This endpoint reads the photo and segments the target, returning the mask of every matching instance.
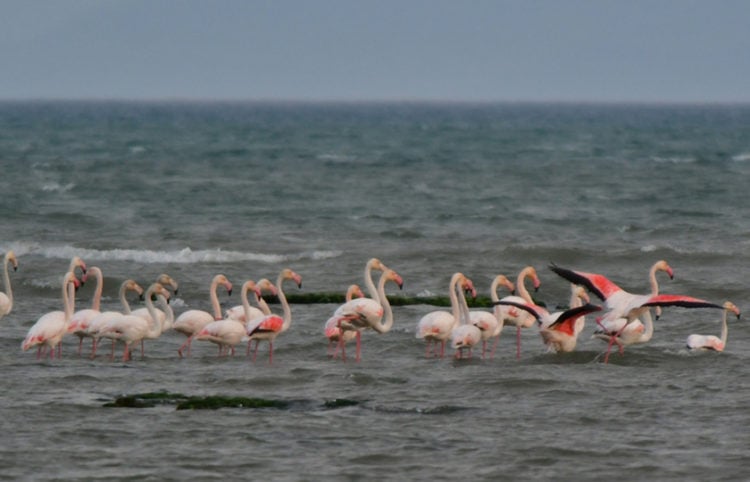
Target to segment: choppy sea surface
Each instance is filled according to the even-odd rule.
[[[127,362],[77,353],[77,338],[64,339],[62,359],[40,360],[20,347],[27,330],[44,313],[61,308],[60,279],[75,254],[104,272],[103,308],[117,308],[117,287],[129,277],[146,286],[163,272],[180,282],[173,310],[208,309],[208,283],[215,273],[225,273],[238,289],[245,279],[271,278],[288,266],[303,276],[302,289],[285,284],[287,293],[344,292],[350,283],[361,283],[365,261],[376,256],[401,274],[406,296],[445,295],[451,274],[464,272],[485,296],[496,273],[515,277],[527,264],[536,267],[543,284],[534,297],[550,306],[567,305],[569,284],[546,268],[550,264],[604,274],[632,293],[648,293],[648,268],[662,258],[674,268],[675,279],[659,278],[662,292],[686,294],[747,309],[750,256],[750,105],[570,105],[560,104],[0,102],[0,253],[15,250],[20,268],[10,275],[15,304],[11,313],[0,320],[1,413],[0,480],[199,480],[254,478],[276,480],[520,480],[744,480],[750,466],[747,430],[750,425],[750,338],[745,318],[730,321],[728,346],[723,353],[690,353],[683,347],[689,333],[720,334],[720,310],[668,308],[657,322],[653,340],[602,360],[605,343],[590,337],[595,327],[591,314],[574,353],[548,354],[535,327],[523,331],[521,359],[515,358],[515,330],[506,326],[494,359],[426,359],[424,343],[413,335],[419,317],[437,308],[423,303],[394,307],[394,328],[386,334],[364,333],[362,361],[328,359],[322,328],[336,304],[292,304],[293,326],[276,340],[272,366],[262,350],[254,364],[243,354],[220,358],[214,345],[196,341],[191,358],[178,358],[182,335],[168,331]],[[172,403],[146,408],[106,408],[118,396],[153,392],[251,397],[280,402],[276,407],[178,411]],[[76,308],[89,306],[95,283],[88,283],[76,294]],[[224,308],[238,303],[239,296],[219,295]]]

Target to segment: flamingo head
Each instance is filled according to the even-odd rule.
[[[223,279],[220,279],[220,283],[224,286],[228,294],[228,296],[231,296],[233,288],[233,286],[231,282],[223,275],[221,275]]]
[[[262,295],[261,287],[252,280],[248,280],[244,282],[241,289],[243,293],[251,291],[255,293],[256,297],[260,298]]]
[[[581,286],[577,285],[574,285],[573,290],[573,294],[580,299],[586,304],[590,304],[590,299],[588,294],[585,289]]]
[[[726,301],[723,305],[724,309],[735,314],[738,320],[740,319],[741,315],[741,313],[737,306],[735,305],[730,301]]]
[[[346,297],[348,299],[359,298],[363,298],[366,296],[365,295],[360,286],[356,284],[351,284],[347,290]]]
[[[474,298],[475,300],[477,293],[472,281],[468,278],[464,277],[462,281],[461,286],[465,293],[470,294],[473,300]]]
[[[386,280],[395,282],[399,287],[399,289],[403,289],[403,281],[401,277],[398,273],[391,269],[386,268],[384,275],[386,278]]]
[[[74,272],[78,268],[81,270],[83,281],[85,281],[85,277],[87,270],[85,262],[78,256],[74,256],[71,260],[69,267],[69,271]]]
[[[372,258],[368,261],[367,266],[368,270],[373,270],[384,271],[388,268],[377,258]]]
[[[278,296],[278,290],[276,286],[269,280],[264,278],[259,280],[257,284],[258,289],[263,293],[269,294],[273,296]]]
[[[15,253],[11,250],[9,250],[5,255],[5,263],[11,263],[13,267],[13,271],[17,271],[18,266],[18,262]]]
[[[289,279],[293,280],[300,290],[302,286],[302,278],[299,274],[288,268],[287,268],[282,271],[282,278],[285,279]]]
[[[504,286],[512,295],[515,294],[515,286],[513,282],[508,279],[505,275],[498,275],[496,278],[496,283],[500,286]]]
[[[654,272],[659,271],[663,271],[667,273],[670,279],[674,279],[674,275],[673,270],[665,260],[661,260],[654,264],[653,268]]]
[[[138,283],[131,279],[125,281],[125,290],[128,291],[134,291],[139,294],[139,299],[143,301],[143,295],[144,291],[143,289]]]
[[[152,284],[147,291],[147,294],[151,294],[152,297],[157,296],[162,296],[168,301],[170,300],[171,294],[161,283],[155,282],[157,283]]]
[[[526,266],[519,276],[519,281],[526,277],[531,277],[533,286],[535,293],[540,288],[541,284],[540,280],[534,267],[530,266]]]
[[[163,285],[167,285],[172,288],[175,295],[177,295],[178,291],[178,285],[177,281],[167,274],[162,274],[157,278],[156,282]]]

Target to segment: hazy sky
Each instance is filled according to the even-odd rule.
[[[0,0],[0,98],[247,99],[355,100],[466,100],[750,102],[750,0],[741,0],[325,0],[38,0]]]

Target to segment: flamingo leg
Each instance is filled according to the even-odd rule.
[[[443,358],[445,353],[446,341],[447,340],[443,340],[442,339],[441,344],[440,358]]]
[[[82,350],[83,336],[79,336],[78,354],[79,358],[81,356]]]
[[[182,352],[182,350],[187,346],[188,348],[188,357],[189,355],[189,350],[190,342],[192,339],[192,335],[187,338],[187,339],[178,349],[178,353],[181,359],[183,355]]]
[[[273,355],[273,341],[271,340],[269,340],[269,365],[273,364],[272,363]]]
[[[482,345],[482,359],[484,359],[486,354],[487,342],[486,340],[483,340]]]
[[[495,338],[495,342],[494,340],[493,345],[490,356],[490,359],[494,359],[494,355],[499,341],[499,336],[498,336],[496,337]]]
[[[355,360],[356,362],[360,362],[361,358],[361,330],[356,331],[356,356]]]

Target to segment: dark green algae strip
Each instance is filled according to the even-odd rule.
[[[108,408],[149,408],[162,405],[175,405],[177,410],[191,410],[208,409],[213,410],[223,408],[272,409],[288,409],[293,405],[291,401],[282,400],[232,396],[213,395],[209,396],[187,396],[179,393],[159,392],[150,392],[139,394],[125,395],[118,397],[114,400],[103,405]],[[357,405],[359,401],[347,399],[334,399],[326,401],[319,405],[319,409],[327,410]]]

